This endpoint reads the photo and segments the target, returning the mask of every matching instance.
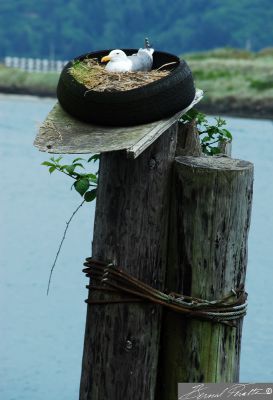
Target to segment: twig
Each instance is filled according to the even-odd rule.
[[[179,62],[177,61],[173,62],[167,63],[163,65],[156,69],[156,71],[158,71],[162,68],[170,65],[176,64]]]
[[[84,204],[85,200],[83,200],[79,206],[75,209],[70,218],[66,223],[66,227],[64,231],[63,236],[62,238],[57,252],[53,263],[51,269],[48,281],[47,291],[47,295],[49,294],[49,290],[52,276],[53,272],[62,247],[68,228],[73,218],[83,204]]]

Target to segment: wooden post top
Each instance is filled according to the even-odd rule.
[[[64,111],[58,102],[53,108],[41,126],[34,142],[34,146],[41,151],[57,154],[81,154],[86,153],[90,154],[121,150],[126,150],[129,158],[136,158],[185,113],[201,100],[203,96],[203,91],[197,88],[195,97],[193,101],[186,109],[182,110],[174,115],[172,117],[146,124],[129,127],[110,127],[94,125],[77,120]]]

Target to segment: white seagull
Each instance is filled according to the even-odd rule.
[[[113,50],[106,56],[101,59],[101,62],[108,62],[105,68],[107,72],[126,72],[145,71],[149,71],[152,69],[154,49],[151,48],[148,40],[146,37],[145,42],[145,48],[140,48],[137,53],[130,56],[127,56],[125,52],[119,49]]]

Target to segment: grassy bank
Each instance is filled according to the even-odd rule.
[[[199,53],[189,53],[182,56],[189,64],[193,73],[197,87],[205,90],[205,96],[199,107],[206,112],[245,116],[262,117],[268,117],[273,118],[273,49],[265,49],[259,53],[255,53],[227,48]],[[44,96],[55,96],[56,86],[58,79],[58,73],[29,73],[14,69],[10,69],[0,66],[0,92],[11,93],[15,93],[34,94]]]
[[[47,73],[38,73],[40,72],[31,73],[17,69],[13,68],[7,68],[0,64],[0,92],[5,93],[9,93],[30,94],[42,96],[55,96],[56,87],[58,80],[59,74],[51,72]]]
[[[220,49],[201,53],[186,54],[182,57],[187,60],[192,70],[195,79],[196,85],[205,91],[205,96],[200,107],[209,112],[218,112],[235,115],[259,117],[273,117],[273,49],[265,49],[258,53],[232,49]]]

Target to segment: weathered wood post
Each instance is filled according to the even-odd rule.
[[[167,277],[166,285],[168,290],[208,300],[219,299],[245,283],[247,259],[247,239],[250,221],[253,178],[253,167],[251,163],[226,157],[184,157],[176,157],[171,209]],[[187,319],[171,311],[165,311],[165,316],[162,333],[162,351],[160,361],[161,369],[158,398],[164,400],[177,400],[177,382],[237,382],[239,378],[239,363],[242,321],[237,322],[235,327],[194,319]]]
[[[137,278],[161,290],[164,288],[167,250],[168,215],[170,192],[170,178],[176,147],[176,138],[177,124],[174,124],[153,144],[135,160],[128,159],[125,153],[118,152],[103,154],[101,158],[92,254],[95,259],[112,261]],[[148,303],[122,304],[88,305],[80,396],[80,400],[118,400],[122,399],[131,400],[139,399],[153,400],[154,396],[157,373],[158,354],[161,325],[161,307]],[[89,299],[95,299],[102,296],[91,289]]]

